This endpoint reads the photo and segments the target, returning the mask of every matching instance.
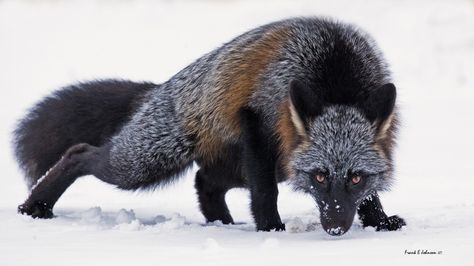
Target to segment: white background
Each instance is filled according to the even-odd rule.
[[[128,265],[132,264],[147,265],[254,265],[300,265],[349,263],[366,265],[411,264],[469,265],[473,261],[474,233],[474,110],[474,1],[407,1],[383,0],[353,1],[347,0],[331,1],[83,1],[0,1],[0,200],[0,265]],[[78,81],[100,78],[119,78],[162,82],[203,54],[249,29],[274,20],[301,15],[324,15],[355,23],[370,32],[378,42],[392,67],[402,119],[398,150],[396,154],[397,180],[391,192],[382,194],[382,202],[388,214],[398,214],[406,219],[408,226],[399,232],[376,232],[372,229],[363,229],[357,221],[350,232],[339,238],[331,237],[322,231],[314,205],[308,197],[290,191],[286,184],[280,185],[279,209],[283,220],[287,222],[287,232],[256,233],[248,208],[248,191],[232,190],[227,197],[231,211],[238,225],[224,226],[218,224],[206,225],[198,209],[193,184],[194,169],[173,186],[153,192],[128,192],[120,191],[89,176],[80,179],[65,193],[56,206],[55,213],[58,217],[52,220],[36,220],[16,214],[16,208],[27,196],[26,185],[12,155],[11,134],[15,124],[35,102],[59,87]],[[405,250],[442,251],[439,255],[405,255]]]

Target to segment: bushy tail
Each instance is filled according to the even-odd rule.
[[[43,175],[57,162],[65,151],[74,144],[83,143],[99,146],[116,133],[139,105],[145,93],[151,89],[158,86],[152,83],[141,83],[119,80],[101,80],[77,84],[62,88],[38,103],[29,112],[19,123],[14,133],[14,142],[15,154],[20,165],[25,173],[27,184],[30,189],[37,181]]]

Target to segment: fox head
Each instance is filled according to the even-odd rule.
[[[371,195],[374,191],[385,190],[389,188],[391,175],[391,161],[380,145],[383,140],[392,121],[396,92],[394,85],[390,83],[370,91],[354,104],[350,105],[341,105],[326,103],[313,89],[298,81],[291,81],[290,86],[290,109],[293,122],[302,140],[293,153],[291,160],[291,167],[294,174],[293,183],[296,189],[310,194],[316,202],[320,211],[320,219],[324,230],[331,235],[341,235],[348,231],[352,224],[357,209],[362,200]]]

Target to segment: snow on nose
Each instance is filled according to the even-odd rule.
[[[340,227],[336,227],[334,228],[330,228],[326,230],[328,234],[335,236],[343,235],[346,232]]]

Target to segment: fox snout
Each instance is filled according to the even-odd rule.
[[[329,234],[333,236],[340,236],[347,232],[350,228],[353,222],[356,210],[356,205],[352,206],[342,201],[335,199],[330,199],[327,201],[321,201],[319,205],[320,211],[320,218],[323,229]]]

